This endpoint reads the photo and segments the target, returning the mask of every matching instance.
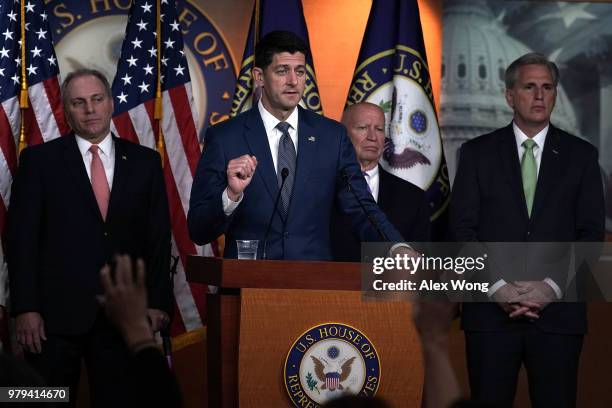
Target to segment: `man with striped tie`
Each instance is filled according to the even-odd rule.
[[[192,190],[188,220],[191,238],[199,245],[210,242],[222,234],[226,235],[225,257],[233,258],[237,256],[236,240],[261,240],[257,256],[262,257],[265,245],[267,259],[331,260],[330,223],[334,205],[350,218],[353,231],[366,241],[403,241],[402,237],[382,213],[369,193],[345,130],[340,124],[298,106],[306,86],[306,56],[309,51],[304,41],[293,33],[282,31],[273,31],[262,38],[256,46],[253,80],[262,88],[262,98],[251,110],[207,130],[204,151],[199,163]],[[357,196],[374,219],[382,234],[368,220],[355,197],[346,188],[345,179],[349,179]],[[272,223],[268,232],[269,219]],[[275,206],[277,196],[281,197]]]

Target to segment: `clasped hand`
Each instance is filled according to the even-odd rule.
[[[513,319],[523,316],[532,319],[538,319],[541,311],[551,302],[555,299],[555,293],[551,287],[545,281],[514,281],[516,282],[506,284],[497,290],[492,297],[505,312]]]

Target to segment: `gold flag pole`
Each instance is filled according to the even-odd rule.
[[[21,113],[20,120],[20,133],[18,149],[20,153],[26,146],[25,123],[25,111],[29,108],[28,97],[28,91],[26,73],[26,46],[25,39],[26,41],[25,30],[25,5],[23,0],[20,0],[20,17],[21,53],[21,77],[20,106]]]
[[[259,39],[260,34],[259,29],[260,21],[260,0],[256,0],[255,3],[255,12],[254,23],[253,50],[254,50],[257,43]]]
[[[163,167],[164,164],[164,140],[162,128],[162,118],[163,114],[162,97],[161,70],[161,38],[162,34],[161,25],[161,7],[160,0],[157,0],[156,27],[157,67],[157,75],[156,92],[154,110],[154,120],[156,121],[158,130],[157,149],[161,157]]]

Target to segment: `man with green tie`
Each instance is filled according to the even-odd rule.
[[[590,144],[553,126],[550,121],[556,98],[559,73],[557,66],[540,54],[528,53],[511,63],[505,73],[505,99],[514,112],[512,124],[467,142],[462,146],[459,166],[453,188],[450,213],[450,233],[457,242],[555,242],[602,241],[604,237],[604,211],[603,190],[596,149]],[[577,371],[583,337],[586,332],[586,308],[584,303],[563,302],[566,292],[565,284],[555,276],[535,276],[519,281],[507,276],[492,280],[489,295],[490,303],[464,303],[462,310],[462,327],[465,333],[467,362],[472,398],[505,406],[512,406],[520,366],[524,364],[528,375],[530,399],[533,407],[570,407],[576,404]],[[523,254],[512,254],[518,260]]]

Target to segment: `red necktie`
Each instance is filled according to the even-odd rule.
[[[109,185],[106,176],[102,162],[98,153],[99,146],[95,145],[91,145],[89,149],[92,155],[91,168],[91,181],[93,190],[103,219],[106,220],[110,193]]]

